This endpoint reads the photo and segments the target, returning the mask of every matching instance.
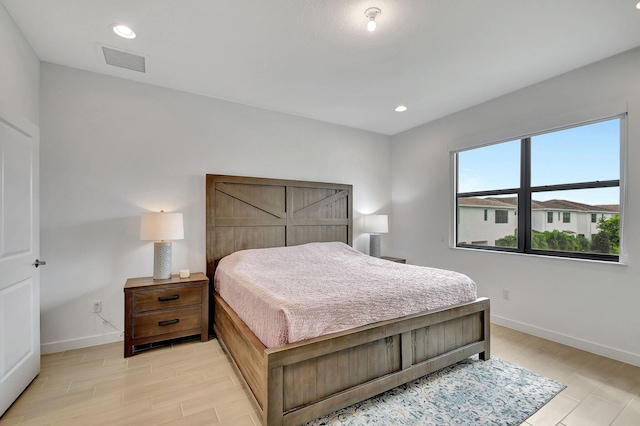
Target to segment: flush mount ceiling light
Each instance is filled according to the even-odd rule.
[[[640,1],[636,4],[636,8],[639,9],[640,9]]]
[[[400,105],[395,108],[396,113],[397,112],[403,112],[407,111],[408,108],[407,107],[403,105]]]
[[[376,29],[376,25],[375,18],[381,14],[381,10],[380,9],[375,7],[371,7],[365,11],[365,15],[368,19],[369,17],[369,22],[367,24],[367,29],[372,32]]]
[[[114,25],[113,28],[114,33],[121,37],[129,39],[132,39],[136,37],[136,35],[134,31],[126,25],[122,25],[118,24],[119,25]]]

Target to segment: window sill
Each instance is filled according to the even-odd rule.
[[[511,252],[496,250],[488,250],[450,246],[449,248],[453,250],[469,251],[470,252],[487,254],[498,255],[520,256],[541,259],[549,259],[561,261],[582,262],[602,264],[610,265],[627,266],[626,256],[620,254],[620,258],[617,262],[594,259],[588,259],[557,256],[551,256],[526,253]]]

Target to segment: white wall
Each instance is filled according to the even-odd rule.
[[[12,115],[21,117],[38,126],[39,122],[39,92],[40,62],[30,46],[2,4],[0,4],[0,56],[1,60],[0,71],[0,111],[10,111]]]
[[[392,138],[392,195],[393,255],[405,257],[412,263],[453,269],[466,273],[478,283],[480,295],[492,298],[492,318],[499,323],[629,362],[640,365],[640,332],[638,319],[640,292],[640,169],[634,166],[640,163],[640,50],[636,49],[397,135]],[[497,141],[511,140],[525,134],[621,113],[628,111],[628,175],[627,226],[624,230],[628,251],[628,266],[573,260],[536,257],[450,248],[451,190],[449,151]],[[510,301],[502,299],[502,288],[510,289]]]
[[[173,242],[173,270],[205,271],[205,174],[210,173],[331,182],[353,184],[355,216],[375,212],[388,213],[390,201],[390,137],[157,87],[50,64],[43,62],[41,70],[41,221],[42,255],[49,263],[42,273],[42,333],[43,353],[101,343],[119,338],[119,334],[99,320],[91,311],[93,300],[103,300],[103,314],[121,329],[123,325],[123,285],[128,277],[152,275],[153,242],[139,241],[139,214],[149,211],[176,211],[184,213],[185,239]],[[354,246],[364,252],[368,251],[368,235],[360,235],[357,219]],[[383,235],[383,253],[388,243]]]

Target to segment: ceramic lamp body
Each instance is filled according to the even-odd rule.
[[[172,245],[170,241],[158,241],[154,243],[154,268],[153,279],[167,279],[171,277],[171,267],[172,249]]]
[[[379,258],[380,256],[381,258],[380,245],[380,234],[372,234],[374,233],[370,234],[370,256]]]

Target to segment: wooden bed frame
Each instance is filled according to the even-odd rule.
[[[369,325],[300,342],[267,349],[218,294],[213,291],[212,306],[213,330],[245,382],[265,425],[299,425],[371,397],[477,354],[485,361],[490,355],[490,304],[487,298]],[[228,254],[243,249],[294,245],[320,241],[341,241],[352,245],[352,187],[348,185],[216,175],[207,175],[207,274],[213,284],[213,277],[218,261]]]

